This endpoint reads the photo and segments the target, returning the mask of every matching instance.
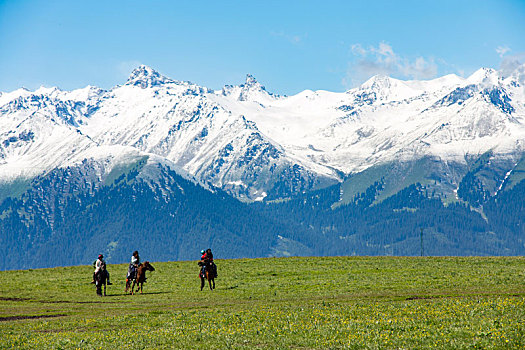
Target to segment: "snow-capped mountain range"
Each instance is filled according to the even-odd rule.
[[[443,162],[466,163],[469,157],[477,157],[490,150],[493,155],[517,164],[525,148],[525,65],[519,67],[508,77],[493,69],[480,69],[467,78],[450,75],[427,81],[403,81],[384,76],[375,76],[360,86],[342,93],[306,90],[294,96],[280,96],[269,92],[249,74],[245,83],[238,86],[226,86],[218,92],[189,82],[172,80],[143,65],[134,70],[125,84],[106,91],[93,86],[71,91],[43,87],[34,91],[23,89],[0,94],[0,185],[45,174],[56,168],[74,167],[87,162],[99,164],[91,170],[101,182],[115,168],[127,166],[147,157],[149,165],[160,163],[200,182],[222,188],[243,200],[258,200],[281,197],[342,181],[347,175],[359,173],[371,167],[394,161],[407,161],[431,157]]]

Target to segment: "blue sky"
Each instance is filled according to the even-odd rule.
[[[0,91],[11,91],[20,87],[35,89],[41,86],[56,86],[67,90],[93,85],[107,88],[124,83],[131,70],[139,64],[146,64],[173,79],[187,80],[215,89],[227,84],[242,84],[247,73],[253,74],[268,90],[282,94],[294,94],[305,89],[343,91],[362,82],[374,74],[386,74],[403,79],[426,79],[450,73],[467,76],[481,67],[499,68],[502,63],[518,60],[523,62],[525,51],[525,1],[447,1],[295,1],[51,1],[0,0]]]

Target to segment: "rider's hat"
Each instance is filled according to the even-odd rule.
[[[99,258],[103,258],[103,255],[101,254],[97,257]]]
[[[205,250],[201,250],[201,254],[204,254],[205,252]]]

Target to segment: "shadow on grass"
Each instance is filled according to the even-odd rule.
[[[11,321],[21,320],[32,319],[36,319],[51,318],[67,316],[66,314],[55,314],[53,315],[45,315],[25,316],[14,316],[0,317],[0,322]]]
[[[151,295],[168,294],[173,294],[173,292],[159,291],[155,291],[157,292],[150,292],[136,293],[133,295],[132,295],[129,293],[116,294],[112,295],[107,295],[110,296],[124,296],[128,295],[130,296],[145,295]]]
[[[96,304],[101,303],[102,300],[98,301],[78,301],[58,300],[31,300],[31,302],[41,303],[48,304]],[[117,296],[119,295],[115,295],[113,296]],[[111,295],[106,295],[109,296]],[[115,303],[117,302],[112,302]]]
[[[27,301],[31,299],[29,298],[25,298],[9,297],[0,297],[0,301]]]

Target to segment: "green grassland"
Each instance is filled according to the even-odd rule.
[[[96,296],[94,286],[90,284],[92,268],[88,266],[64,267],[49,269],[0,272],[0,348],[47,349],[254,349],[407,349],[430,348],[466,349],[479,348],[525,348],[525,259],[516,257],[481,258],[433,257],[325,257],[321,258],[276,258],[245,260],[218,260],[219,276],[216,290],[199,290],[198,267],[196,262],[174,262],[152,263],[157,270],[150,273],[142,295],[124,295],[125,265],[108,265],[114,285],[108,287],[106,298]]]

